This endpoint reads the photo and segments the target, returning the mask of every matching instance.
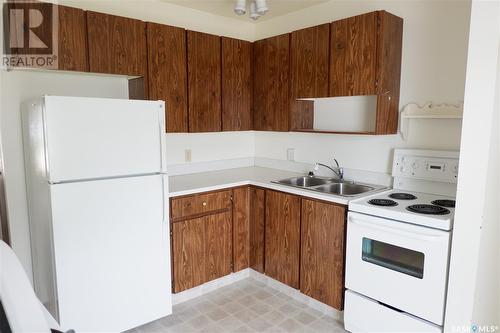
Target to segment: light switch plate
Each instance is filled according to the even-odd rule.
[[[287,160],[290,161],[295,161],[295,149],[293,148],[288,148],[287,151]]]

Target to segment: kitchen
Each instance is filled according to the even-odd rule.
[[[325,168],[314,169],[316,161],[334,167],[334,157],[343,169],[345,179],[363,183],[392,186],[394,148],[458,151],[461,143],[462,120],[458,109],[464,98],[470,7],[469,2],[359,2],[352,4],[330,1],[278,15],[280,8],[271,1],[269,15],[276,9],[277,16],[256,23],[195,9],[166,2],[152,1],[145,7],[139,2],[74,2],[60,3],[72,7],[81,7],[89,12],[86,22],[105,13],[156,23],[148,25],[154,31],[167,30],[166,25],[188,29],[174,29],[177,34],[182,32],[180,51],[176,59],[191,68],[200,60],[190,54],[190,40],[195,41],[204,37],[188,31],[202,31],[213,36],[203,41],[209,46],[194,50],[198,57],[208,50],[223,52],[225,43],[235,40],[213,38],[218,35],[242,40],[257,41],[285,34],[292,33],[306,27],[329,27],[330,23],[358,15],[383,10],[403,19],[401,58],[401,76],[398,111],[416,102],[424,111],[426,103],[452,105],[448,108],[456,116],[447,118],[409,118],[404,135],[397,133],[393,123],[380,135],[365,135],[310,133],[267,128],[262,123],[268,116],[255,117],[248,130],[260,122],[263,130],[223,132],[226,119],[237,120],[229,125],[246,127],[244,113],[226,115],[226,111],[245,110],[245,97],[235,99],[236,107],[232,108],[221,102],[217,108],[220,116],[210,117],[210,112],[192,112],[206,108],[207,88],[222,87],[209,92],[225,100],[228,80],[221,80],[217,74],[213,78],[215,85],[208,85],[213,80],[205,77],[198,81],[195,75],[209,75],[201,69],[196,73],[174,72],[167,75],[182,75],[171,82],[186,81],[187,88],[180,103],[181,116],[175,118],[178,126],[165,136],[167,163],[171,196],[181,197],[195,193],[251,185],[264,185],[268,188],[331,202],[335,197],[339,204],[347,204],[346,198],[286,187],[269,183],[311,171],[320,176],[333,177],[333,173]],[[31,256],[23,155],[23,145],[19,104],[27,100],[47,95],[129,98],[129,88],[139,81],[133,80],[144,67],[135,66],[133,76],[63,72],[14,70],[2,73],[2,118],[1,124],[8,210],[11,230],[13,249],[31,276]],[[311,125],[330,123],[333,131],[373,131],[374,120],[376,101],[369,97],[338,97],[314,100],[314,119],[305,122]],[[273,86],[258,86],[273,72],[265,67],[270,65],[265,57],[252,60],[254,80],[253,94],[263,94]],[[155,73],[153,55],[148,53],[149,96],[164,93],[164,79],[152,80]],[[239,174],[237,169],[255,167],[283,170],[267,175]],[[215,65],[223,76],[225,66],[215,61]],[[306,100],[298,104],[309,110],[311,102]],[[321,308],[332,312],[342,321],[341,313],[329,308]],[[169,103],[167,98],[167,133],[172,125],[168,120]],[[199,283],[193,282],[194,294],[201,293],[202,287],[195,289]],[[233,189],[233,222],[236,193]],[[340,112],[334,116],[324,114],[328,111]],[[358,113],[353,116],[345,113],[351,109]],[[274,103],[262,97],[259,102]],[[90,72],[107,72],[97,68]],[[328,52],[325,61],[331,65]],[[179,224],[187,215],[181,215]],[[228,6],[233,10],[233,1]]]

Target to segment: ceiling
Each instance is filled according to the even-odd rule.
[[[319,4],[325,2],[330,0],[267,0],[269,10],[270,11],[256,21],[251,20],[248,15],[248,14],[240,16],[235,15],[233,11],[235,0],[161,0],[161,1],[195,9],[217,15],[238,19],[244,20],[248,22],[257,22],[270,19],[279,16]]]

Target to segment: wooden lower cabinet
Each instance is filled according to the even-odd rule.
[[[228,212],[205,216],[205,261],[206,281],[210,281],[221,277],[230,274],[232,270],[232,215],[230,211]]]
[[[300,291],[305,294],[337,309],[342,311],[343,305],[344,277],[344,248],[346,212],[345,206],[303,198],[302,202],[301,223],[301,249],[300,282]]]
[[[266,192],[264,189],[255,187],[250,187],[250,214],[251,218],[250,223],[250,244],[249,265],[252,269],[261,273],[264,273],[264,259],[265,237],[265,223],[266,205],[265,196]]]
[[[173,291],[177,293],[243,269],[250,268],[288,285],[315,299],[339,310],[343,307],[346,215],[346,206],[307,198],[281,192],[250,186],[245,186],[230,189],[174,198],[171,203]]]
[[[273,278],[294,288],[299,289],[300,248],[300,228],[301,198],[297,196],[275,191],[266,190],[265,239],[265,274]]]
[[[172,223],[173,289],[175,293],[183,291],[228,274],[232,271],[232,215],[230,210],[225,212],[208,215],[198,218]]]
[[[205,217],[172,223],[172,230],[173,282],[173,289],[175,293],[197,286],[206,282],[205,255],[205,245],[206,241],[205,226]]]
[[[248,186],[233,189],[233,264],[235,272],[249,267],[250,251],[250,220],[251,222],[250,210],[251,200],[250,202],[251,188]]]
[[[233,189],[233,265],[234,263],[233,271],[235,272],[249,267],[259,272],[264,273],[264,249],[265,215],[265,190],[263,189],[251,186],[246,186]]]

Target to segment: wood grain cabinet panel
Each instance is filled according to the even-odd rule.
[[[222,131],[244,131],[253,129],[252,98],[252,43],[245,41],[226,37],[222,37]]]
[[[378,15],[376,11],[365,14],[356,16],[331,23],[331,41],[330,96],[338,96],[376,95],[376,74]]]
[[[147,22],[147,41],[148,55],[149,99],[154,100],[164,100],[166,103],[166,132],[188,132],[187,91],[187,72],[186,33],[185,29]]]
[[[87,28],[85,11],[81,9],[63,6],[58,5],[59,26],[58,45],[58,70],[89,72],[89,65],[87,47]]]
[[[301,200],[299,196],[292,195],[268,190],[266,194],[265,248],[265,274],[294,288],[299,288],[300,246],[300,226]]]
[[[250,245],[249,264],[251,268],[261,273],[264,273],[264,264],[265,230],[265,217],[266,211],[265,204],[266,206],[265,195],[266,191],[264,189],[255,187],[250,187]]]
[[[87,16],[90,72],[126,75],[147,76],[147,61],[145,23],[139,20],[88,11]]]
[[[233,266],[234,264],[233,271],[235,272],[249,267],[250,255],[250,249],[251,245],[250,240],[250,223],[252,222],[251,209],[251,186],[233,188]]]
[[[259,272],[264,273],[264,247],[265,225],[265,190],[263,189],[251,186],[246,186],[233,189],[233,260],[234,266],[233,271],[238,271],[250,267]]]
[[[296,31],[291,33],[291,84],[292,98],[313,98],[328,97],[329,71],[330,28],[330,24],[326,24],[320,25]]]
[[[187,31],[187,50],[188,72],[188,94],[189,132],[214,132],[221,131],[221,38],[218,36],[192,31]]]
[[[402,51],[403,19],[387,12],[383,11],[378,11],[379,23],[379,34],[377,55],[377,112],[375,134],[396,134],[398,126],[400,86]]]
[[[175,223],[172,224],[172,234],[173,288],[175,293],[183,291],[207,282],[205,253],[206,235],[205,229],[206,227],[206,221],[204,217]]]
[[[205,231],[206,235],[205,252],[205,258],[206,280],[210,281],[226,275],[230,274],[232,270],[232,217],[231,211],[205,216]]]
[[[290,104],[289,83],[290,65],[289,67],[290,39],[289,34],[281,35],[261,40],[255,42],[253,51],[254,67],[254,129],[268,131],[289,131],[289,112]]]
[[[343,309],[344,274],[345,236],[346,211],[344,206],[302,198],[301,230],[301,256],[300,279],[300,291],[305,294],[339,310]]]
[[[204,215],[230,209],[232,204],[231,198],[232,194],[232,190],[225,190],[223,191],[218,191],[205,193],[172,198],[171,201],[171,216],[173,221],[187,218],[195,216]]]

